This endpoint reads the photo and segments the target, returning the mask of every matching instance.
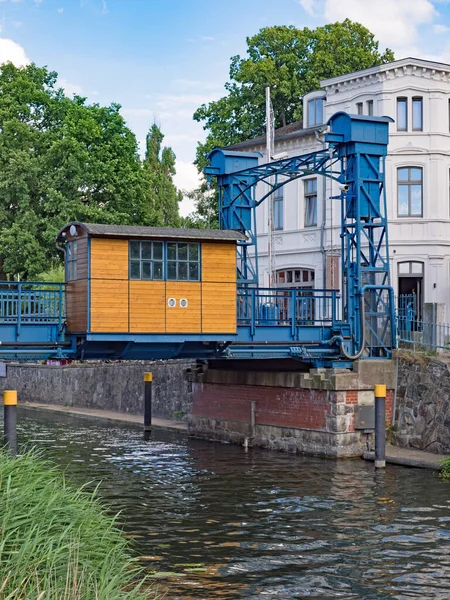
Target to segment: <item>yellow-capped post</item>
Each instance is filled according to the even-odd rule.
[[[151,431],[152,419],[152,381],[153,377],[151,372],[145,372],[144,375],[144,434]]]
[[[386,426],[385,404],[386,398],[386,385],[375,385],[374,393],[375,397],[375,468],[385,468],[385,458],[386,432],[385,434]]]
[[[6,390],[3,392],[4,414],[4,445],[14,457],[17,453],[17,390]]]

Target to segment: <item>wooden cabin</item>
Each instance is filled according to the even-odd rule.
[[[65,251],[66,307],[67,334],[97,333],[143,334],[236,334],[236,243],[245,237],[237,231],[164,228],[94,224],[71,222],[61,229],[57,237],[57,247]]]

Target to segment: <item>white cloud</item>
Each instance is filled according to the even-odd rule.
[[[372,31],[381,44],[394,48],[407,46],[413,44],[418,38],[418,26],[430,23],[438,13],[430,0],[380,0],[374,1],[350,0],[326,0],[324,15],[327,21],[339,21],[348,18],[364,25]]]
[[[302,7],[305,11],[305,12],[311,16],[314,16],[315,0],[299,0],[299,2]]]
[[[81,95],[82,93],[82,87],[76,84],[74,84],[70,82],[65,79],[60,77],[58,81],[58,85],[65,90],[66,94],[69,96],[71,96],[75,94],[77,95]]]
[[[24,48],[17,43],[10,39],[4,38],[0,38],[0,64],[10,61],[17,67],[22,67],[28,65],[30,61],[25,52]]]
[[[179,78],[180,79],[175,79],[170,82],[171,87],[184,90],[185,89],[193,89],[200,90],[198,89],[207,90],[214,90],[223,91],[223,82],[207,82],[198,80],[194,80]]]
[[[193,106],[196,108],[202,104],[211,102],[218,99],[219,94],[213,94],[157,94],[147,95],[147,99],[153,100],[153,104],[157,109],[166,110],[184,105]]]
[[[441,24],[435,24],[433,27],[433,31],[438,34],[440,34],[448,32],[450,29],[448,26]]]
[[[174,182],[177,188],[181,190],[190,191],[200,186],[201,177],[198,174],[196,166],[191,163],[179,160],[176,160],[176,174],[174,178]],[[194,206],[192,201],[185,196],[180,205],[180,213],[182,216],[186,216],[194,210]]]
[[[60,15],[61,14],[64,12],[64,8],[58,8],[57,11]]]
[[[214,41],[215,39],[214,37],[210,36],[202,36],[201,35],[200,40],[205,41]]]
[[[431,0],[298,0],[304,9],[309,15],[322,16],[326,22],[342,21],[347,18],[353,21],[361,23],[373,32],[376,38],[382,46],[393,48],[400,56],[400,51],[410,53],[419,37],[418,28],[423,25],[429,24],[439,15]]]

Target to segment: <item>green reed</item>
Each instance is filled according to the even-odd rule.
[[[128,549],[129,543],[123,536],[115,518],[108,516],[95,494],[81,489],[75,489],[65,482],[65,477],[34,451],[13,459],[0,449],[0,600],[146,600],[156,598],[155,593],[149,590],[149,586],[136,562],[132,559]]]

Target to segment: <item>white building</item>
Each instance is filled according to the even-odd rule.
[[[386,183],[388,207],[391,278],[396,295],[415,293],[421,306],[424,301],[445,304],[444,319],[450,323],[450,65],[410,58],[323,81],[321,90],[312,92],[304,97],[304,120],[277,130],[275,137],[275,154],[287,152],[290,157],[321,149],[320,132],[330,116],[339,111],[351,113],[391,117],[396,121],[390,125],[389,152],[386,163]],[[328,178],[308,176],[288,183],[276,192],[274,198],[274,262],[279,286],[293,287],[338,288],[340,284],[340,201],[329,197],[340,193]],[[257,209],[260,286],[269,284],[268,246],[268,201]],[[234,149],[258,151],[265,155],[265,137],[234,145]]]

